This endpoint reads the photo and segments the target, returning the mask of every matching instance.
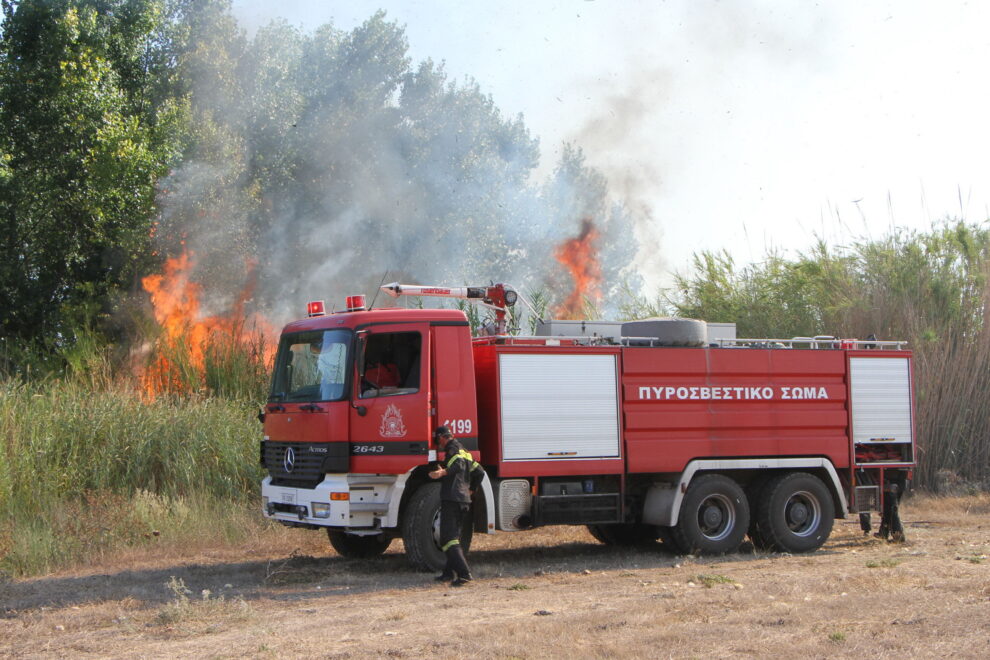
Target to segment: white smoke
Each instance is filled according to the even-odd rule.
[[[512,283],[523,290],[544,289],[561,298],[571,285],[553,259],[553,247],[576,232],[586,216],[615,241],[601,244],[603,269],[612,287],[627,273],[633,244],[627,209],[606,198],[605,182],[572,151],[545,183],[531,178],[539,159],[539,144],[528,132],[521,118],[506,119],[474,82],[451,83],[442,68],[428,61],[410,68],[402,29],[378,15],[349,34],[323,27],[311,36],[279,23],[260,30],[251,40],[214,37],[196,51],[211,55],[198,63],[193,109],[197,122],[191,157],[164,182],[161,203],[165,251],[175,254],[183,244],[196,255],[197,270],[193,277],[205,286],[207,313],[222,312],[255,263],[258,285],[253,306],[277,322],[298,318],[307,300],[326,299],[329,307],[350,293],[373,294],[383,278],[424,284],[483,285],[493,280]]]

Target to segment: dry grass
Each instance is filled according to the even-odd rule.
[[[940,521],[952,520],[956,521],[973,516],[981,516],[990,515],[990,493],[980,493],[969,496],[959,496],[945,497],[923,494],[905,500],[904,507],[907,511],[937,515]]]
[[[367,657],[517,658],[700,657],[982,657],[990,644],[990,563],[971,561],[990,553],[990,495],[968,498],[918,498],[906,503],[903,512],[909,541],[899,546],[862,536],[855,520],[839,521],[830,543],[813,555],[782,556],[751,551],[720,558],[677,557],[655,548],[617,550],[600,546],[582,528],[561,528],[477,538],[470,557],[480,581],[464,590],[435,585],[429,575],[408,571],[398,541],[381,560],[362,562],[332,556],[319,533],[285,532],[285,540],[179,559],[142,557],[128,563],[87,572],[11,581],[1,587],[0,656],[152,657],[211,656],[360,658]]]

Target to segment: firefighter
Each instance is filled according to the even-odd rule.
[[[362,373],[362,396],[368,395],[377,396],[373,391],[379,391],[386,388],[398,387],[400,380],[399,370],[393,360],[392,351],[387,347],[382,347],[377,350],[369,349],[365,359],[364,369]]]
[[[366,368],[364,377],[366,382],[370,387],[368,389],[381,389],[393,387],[398,387],[400,380],[397,366],[387,358],[369,360]]]
[[[452,586],[463,586],[473,579],[460,544],[462,528],[466,524],[470,524],[471,512],[471,496],[484,477],[483,469],[462,446],[446,426],[438,426],[434,433],[438,448],[445,451],[445,462],[429,473],[430,478],[441,481],[440,537],[441,547],[446,556],[446,564],[441,575],[437,577],[437,581],[451,581]]]

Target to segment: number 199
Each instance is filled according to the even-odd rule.
[[[450,429],[455,434],[468,434],[472,432],[472,421],[469,419],[455,419],[444,421],[443,425]]]

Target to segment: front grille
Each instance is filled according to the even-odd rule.
[[[262,449],[264,466],[270,474],[273,485],[310,489],[315,487],[322,481],[327,470],[325,461],[336,458],[342,448],[346,455],[347,443],[293,443],[268,441],[263,443]],[[287,469],[286,454],[291,447],[293,454],[291,470]]]

